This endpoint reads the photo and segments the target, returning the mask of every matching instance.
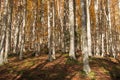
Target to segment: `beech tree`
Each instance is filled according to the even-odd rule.
[[[53,20],[52,23],[53,28],[52,31],[52,55],[53,59],[56,59],[55,54],[55,0],[53,0],[52,4],[53,2],[52,9],[53,7],[52,12],[53,19],[51,20]]]
[[[25,40],[25,32],[26,20],[26,6],[27,0],[23,0],[23,5],[22,3],[23,7],[23,23],[21,27],[21,35],[20,48],[20,52],[19,59],[23,59],[23,53]]]
[[[91,45],[91,28],[90,25],[91,27],[90,22],[90,14],[89,10],[91,2],[90,1],[92,0],[86,0],[86,11],[87,23],[87,35],[88,47],[88,51],[90,56],[92,56]]]
[[[96,36],[95,40],[96,38],[95,49],[95,55],[99,55],[100,51],[99,46],[99,34],[98,30],[99,28],[98,15],[99,11],[98,13],[99,5],[99,1],[97,0],[95,0],[94,4],[95,2],[94,6],[95,10],[96,24],[96,35],[94,36]]]
[[[74,22],[74,13],[73,0],[69,0],[69,20],[70,34],[70,49],[69,54],[70,58],[76,59],[75,54],[75,43],[74,40],[75,42],[75,38],[74,27],[75,27]]]
[[[3,15],[2,19],[3,19],[1,23],[2,25],[2,35],[1,39],[0,52],[0,65],[2,65],[2,64],[7,62],[7,58],[9,49],[8,50],[9,46],[9,27],[11,27],[7,25],[8,22],[7,21],[8,7],[9,0],[4,0],[4,5],[2,5],[3,11],[2,17]],[[5,55],[4,53],[5,50]],[[2,1],[2,3],[3,3],[3,2]]]
[[[54,14],[55,9],[54,9],[54,4],[53,7],[51,7],[51,1],[48,1],[48,50],[49,50],[49,58],[48,59],[49,59],[49,61],[52,61],[53,59],[55,59],[55,43],[53,39],[54,39],[54,27],[55,27],[55,23],[54,20],[55,20],[55,14]],[[51,19],[53,17],[53,20],[52,20],[53,22],[52,23],[53,23],[53,25],[51,25]],[[53,30],[51,26],[53,26]],[[53,4],[55,3],[53,2]],[[53,9],[52,9],[53,8]]]
[[[83,62],[84,66],[83,64],[83,69],[86,73],[87,75],[91,70],[89,66],[89,56],[88,47],[88,43],[87,38],[88,40],[87,29],[88,25],[87,24],[87,19],[85,18],[90,17],[86,15],[88,14],[87,11],[87,7],[88,9],[87,5],[88,7],[87,0],[85,1],[86,0],[81,0],[82,16],[82,48],[83,58]],[[89,25],[89,27],[90,27],[90,26]]]
[[[6,26],[6,40],[5,51],[4,62],[8,62],[7,57],[8,59],[8,53],[10,53],[11,47],[11,30],[12,16],[12,10],[13,2],[11,0],[7,0],[9,1],[6,1],[6,5],[8,14],[7,18],[8,16],[7,20],[8,18],[8,20],[6,24],[7,28]],[[7,8],[7,6],[8,6],[8,7]]]

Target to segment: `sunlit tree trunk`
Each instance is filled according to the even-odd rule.
[[[75,54],[75,44],[74,39],[75,39],[74,26],[75,28],[74,21],[74,13],[73,0],[69,0],[69,20],[70,34],[70,47],[69,54],[70,58],[76,59]]]
[[[21,15],[20,17],[21,13],[19,12],[18,12],[16,17],[14,26],[15,28],[15,32],[13,40],[14,38],[14,48],[13,52],[17,54],[19,53],[19,42],[20,38],[19,40],[20,36],[19,38],[20,34],[20,27],[22,20],[21,19]]]
[[[48,3],[48,52],[49,50],[48,59],[50,61],[52,61],[52,51],[51,53],[52,49],[51,46],[52,48],[51,43],[51,25],[50,20],[51,16],[50,5],[50,1],[49,0],[47,1]]]
[[[61,9],[63,9],[61,3],[62,5],[62,1],[61,0],[57,0],[57,5],[59,18],[60,22],[61,32],[61,46],[62,50],[61,48],[62,52],[65,52],[65,48],[64,35],[64,30],[63,19],[63,15],[62,17],[63,13],[62,15],[63,10]]]
[[[16,53],[17,49],[18,39],[19,41],[18,36],[19,34],[18,29],[19,31],[18,26],[15,27],[14,40],[14,47],[13,52]]]
[[[120,42],[119,41],[120,40],[120,34],[119,34],[119,30],[118,30],[118,46],[117,46],[118,53],[120,51]],[[119,22],[120,22],[120,0],[118,0],[118,8],[119,8]],[[119,23],[120,26],[120,23]],[[119,28],[118,28],[119,29]],[[119,53],[118,54],[119,54]]]
[[[68,52],[67,49],[68,45],[67,47],[67,34],[66,31],[67,33],[68,21],[68,15],[69,11],[68,10],[68,6],[69,4],[67,0],[64,0],[64,17],[63,22],[64,34],[64,51],[67,52]]]
[[[87,75],[91,70],[89,64],[89,56],[88,47],[87,34],[87,27],[86,22],[87,24],[86,16],[87,18],[87,14],[86,11],[87,13],[86,8],[87,8],[86,5],[87,5],[85,0],[81,0],[82,16],[82,46],[83,60],[83,69]]]
[[[6,42],[5,49],[4,62],[7,63],[8,62],[7,57],[8,59],[8,53],[10,53],[11,47],[11,30],[12,16],[12,0],[8,0],[6,4],[7,4],[8,8],[7,6],[8,10],[8,17],[7,21],[8,19],[7,23],[6,34]]]
[[[53,23],[52,36],[52,58],[55,59],[56,59],[55,54],[55,1],[53,0],[53,5],[52,9],[53,13],[52,11],[53,17]]]
[[[98,26],[99,22],[98,21],[98,7],[99,3],[98,0],[95,0],[95,7],[94,5],[95,11],[96,23],[96,39],[95,37],[96,41],[95,46],[96,44],[95,49],[96,49],[95,52],[96,50],[95,55],[99,55],[100,54],[99,43],[99,35],[98,28],[99,30]]]
[[[92,56],[91,45],[91,34],[90,21],[90,12],[89,11],[91,0],[86,0],[86,7],[87,19],[87,35],[88,47],[89,56]]]
[[[2,14],[6,16],[4,16],[5,20],[3,20],[5,24],[4,23],[5,30],[6,30],[4,34],[5,34],[5,44],[4,42],[5,46],[5,50],[4,57],[4,62],[7,63],[8,62],[7,58],[10,44],[9,43],[9,35],[10,37],[9,33],[9,29],[8,22],[7,23],[8,20],[7,19],[8,15],[7,17],[8,13],[8,2],[10,1],[6,0],[3,2],[5,3],[4,8],[4,14]]]
[[[104,3],[104,0],[102,3],[103,4],[102,11],[101,15],[102,13],[101,17],[102,16],[100,19],[101,29],[100,28],[101,36],[101,56],[103,57],[105,54],[105,46],[104,48],[105,44],[105,32],[107,20],[106,22],[107,18],[106,17],[106,11]],[[102,14],[103,13],[105,14]]]
[[[4,62],[4,51],[5,43],[5,39],[6,35],[4,34],[6,34],[5,29],[6,31],[6,26],[4,25],[3,29],[2,27],[2,32],[1,37],[2,35],[1,39],[0,48],[0,64],[1,66]]]
[[[37,15],[38,11],[37,10],[38,4],[38,0],[34,1],[33,16],[34,18],[33,25],[33,48],[35,51],[35,56],[38,56],[38,51],[37,53],[38,46],[37,39],[38,35],[37,37],[37,32],[36,32],[38,28],[37,23]]]
[[[108,39],[109,43],[108,45],[109,47],[108,46],[109,49],[107,53],[110,53],[110,49],[112,49],[112,44],[111,46],[112,42],[112,38],[111,25],[111,13],[110,6],[111,0],[107,0],[107,4],[108,12],[107,14],[108,18],[108,25],[109,29],[108,27],[109,31],[108,29],[109,35],[109,39],[108,37],[109,41]]]
[[[23,51],[25,47],[25,32],[26,20],[26,10],[27,0],[23,0],[23,23],[21,27],[21,39],[20,44],[21,42],[20,48],[20,52],[19,59],[23,59]]]
[[[107,21],[106,20],[106,25],[105,38],[106,42],[105,44],[106,50],[105,48],[106,54],[107,55],[109,55],[109,34],[108,21],[108,15],[107,14],[105,5],[103,6],[104,12],[104,14]],[[105,2],[101,3],[103,4]],[[107,3],[106,2],[106,4],[107,4]],[[101,6],[102,6],[102,5],[101,5]]]
[[[3,64],[5,59],[4,60],[5,55],[4,54],[5,47],[6,43],[5,45],[6,41],[5,38],[6,40],[6,36],[7,22],[7,18],[8,10],[7,12],[8,7],[7,9],[8,5],[7,7],[8,3],[8,0],[4,0],[3,3],[4,1],[4,7],[2,4],[3,9],[2,20],[1,25],[2,23],[2,30],[1,34],[2,32],[1,36],[2,35],[1,39],[0,48],[0,65],[2,65]]]
[[[104,49],[104,38],[105,36],[102,32],[102,37],[101,35],[102,39],[102,55],[101,55],[103,58],[105,50]]]

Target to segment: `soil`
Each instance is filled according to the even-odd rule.
[[[56,59],[51,62],[48,61],[48,55],[46,54],[39,56],[35,57],[30,55],[25,57],[23,60],[18,60],[18,57],[12,56],[10,56],[9,61],[9,63],[5,64],[0,66],[0,80],[120,80],[120,61],[113,58],[108,58],[94,57],[90,58],[90,63],[91,71],[87,76],[83,70],[82,56],[77,56],[77,60],[72,60],[68,58],[68,54],[62,54],[58,53],[56,56]]]

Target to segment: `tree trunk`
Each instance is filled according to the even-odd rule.
[[[51,46],[52,48],[51,43],[51,25],[50,20],[51,16],[50,7],[50,1],[49,0],[47,1],[48,3],[48,49],[49,53],[48,58],[49,61],[52,61],[52,55],[51,50],[52,52]]]
[[[1,66],[4,62],[4,50],[5,44],[5,40],[6,34],[5,36],[6,32],[5,29],[6,31],[6,26],[4,26],[2,31],[2,35],[1,36],[3,37],[1,37],[0,50],[0,64]]]
[[[75,54],[75,44],[74,40],[75,36],[74,29],[74,13],[73,0],[69,0],[69,20],[70,34],[70,44],[69,57],[75,59],[76,59]]]
[[[98,23],[99,25],[98,19],[98,15],[99,11],[98,13],[98,7],[99,3],[98,0],[95,0],[95,7],[94,5],[95,11],[96,23],[96,35],[94,36],[96,36],[95,40],[96,38],[95,45],[96,45],[95,48],[95,55],[99,55],[100,54],[99,41],[99,30],[98,32],[99,28]]]
[[[87,34],[87,27],[86,22],[87,24],[86,16],[87,18],[87,14],[86,11],[87,13],[86,8],[86,1],[85,0],[81,0],[82,16],[82,46],[83,60],[83,69],[87,75],[91,70],[89,64],[89,56],[88,47]]]
[[[11,47],[11,30],[12,16],[12,0],[8,0],[8,4],[7,2],[8,8],[8,19],[6,33],[6,40],[5,51],[4,62],[7,63],[8,62],[7,57],[8,59],[8,53],[10,53]]]
[[[55,54],[55,1],[53,0],[53,8],[52,9],[53,13],[52,11],[53,17],[53,23],[52,36],[52,58],[55,59],[56,59]]]
[[[105,50],[104,49],[104,38],[105,36],[103,32],[101,38],[102,36],[102,55],[101,55],[103,58]]]
[[[86,9],[87,17],[86,15],[87,19],[87,35],[88,47],[89,56],[92,56],[91,45],[91,35],[90,22],[90,14],[89,10],[90,4],[91,3],[90,0],[86,0]]]
[[[109,31],[108,36],[109,36],[108,39],[109,39],[108,42],[109,44],[108,45],[109,47],[107,48],[109,48],[107,53],[110,53],[110,49],[112,49],[112,44],[111,46],[112,42],[112,38],[111,25],[111,15],[110,4],[110,0],[107,0],[108,5],[107,3],[108,14],[107,17],[108,15],[108,21],[107,19],[108,23],[108,28],[109,26],[108,30],[109,28],[108,33]]]
[[[23,58],[23,51],[25,47],[24,42],[25,44],[25,32],[26,20],[26,12],[27,0],[23,0],[23,23],[21,27],[21,40],[20,44],[21,42],[20,48],[20,52],[19,59],[22,60]]]

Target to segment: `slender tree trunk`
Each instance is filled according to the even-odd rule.
[[[3,2],[5,3],[4,8],[4,16],[5,14],[4,19],[6,19],[2,21],[4,21],[4,26],[2,27],[6,27],[4,29],[6,30],[4,34],[5,36],[4,40],[5,39],[6,39],[4,45],[5,43],[5,51],[4,58],[4,62],[7,63],[8,62],[7,57],[8,57],[9,45],[10,45],[9,42],[9,35],[10,37],[9,32],[9,28],[7,20],[8,21],[7,19],[8,17],[7,13],[8,15],[8,2],[10,1],[6,0]],[[3,53],[4,51],[4,50],[2,51]]]
[[[98,26],[99,22],[98,21],[98,7],[99,3],[98,0],[95,0],[95,7],[94,5],[95,11],[96,23],[96,42],[95,46],[96,44],[95,49],[96,49],[95,52],[96,50],[95,55],[99,55],[100,54],[99,43],[99,35],[98,28],[99,30]]]
[[[103,32],[102,35],[102,55],[101,55],[103,58],[105,50],[104,49],[104,36],[105,36]]]
[[[5,41],[6,37],[7,23],[7,18],[8,10],[7,12],[8,7],[7,9],[8,1],[9,0],[4,0],[4,6],[1,7],[3,7],[3,11],[2,24],[1,22],[2,26],[2,35],[1,40],[2,38],[0,46],[0,65],[2,65],[3,64],[5,59],[4,60],[4,56],[7,56],[5,55],[4,54],[5,47],[6,43],[5,45],[6,41],[6,39]]]
[[[69,19],[70,33],[70,47],[69,54],[70,58],[76,59],[75,54],[75,41],[74,43],[75,39],[74,41],[75,37],[74,28],[74,13],[73,0],[69,0]]]
[[[61,0],[57,0],[57,3],[58,7],[57,5],[58,9],[58,13],[60,22],[61,32],[61,46],[62,50],[61,48],[62,52],[65,52],[65,48],[64,35],[64,27],[63,22],[62,9],[63,9],[61,3],[62,5],[62,1]]]
[[[15,22],[17,23],[13,26],[15,27],[15,31],[14,38],[15,36],[14,41],[14,48],[13,52],[17,54],[19,53],[20,43],[20,26],[22,22],[21,15],[20,17],[21,13],[19,11],[17,15]]]
[[[118,30],[118,44],[117,48],[118,52],[118,55],[120,55],[119,50],[120,52],[120,35]],[[118,0],[119,13],[119,23],[120,21],[120,0]],[[120,26],[120,23],[119,24]]]
[[[21,39],[22,37],[21,41],[20,52],[19,58],[20,60],[23,59],[23,51],[25,47],[25,43],[24,45],[25,41],[25,32],[26,20],[26,10],[27,0],[23,0],[23,24],[21,28],[22,29],[21,32]]]
[[[38,36],[37,36],[36,32],[38,28],[37,23],[37,16],[38,10],[37,12],[38,8],[37,10],[38,4],[38,0],[36,0],[34,4],[33,12],[35,13],[33,13],[34,15],[33,28],[33,46],[34,44],[33,48],[35,51],[35,56],[38,56],[37,47],[38,46],[37,39]]]
[[[55,59],[56,59],[55,54],[55,1],[53,1],[53,23],[52,36],[52,58]]]
[[[47,1],[48,3],[48,49],[49,53],[48,58],[49,61],[52,61],[52,56],[51,49],[52,51],[51,46],[52,48],[51,43],[51,25],[50,20],[51,16],[50,7],[50,1],[49,0]]]
[[[6,31],[6,26],[3,27],[3,28],[1,40],[0,47],[0,64],[1,66],[4,62],[4,52],[5,42],[6,34],[5,36],[6,32],[5,29]]]
[[[112,38],[111,25],[111,16],[110,3],[111,3],[110,0],[107,0],[108,5],[107,3],[108,12],[108,16],[107,14],[108,18],[108,25],[109,29],[108,27],[109,31],[108,29],[109,34],[108,32],[109,36],[108,38],[109,40],[108,41],[109,45],[108,43],[109,48],[107,53],[110,53],[110,49],[112,49],[112,44],[111,46],[112,42]]]
[[[64,0],[64,17],[63,21],[64,33],[64,51],[67,52],[67,46],[66,42],[67,44],[66,37],[67,37],[66,32],[66,27],[68,27],[67,24],[67,20],[66,20],[68,16],[67,14],[68,10],[67,5],[68,7],[68,1],[66,0]]]
[[[87,19],[87,35],[88,47],[89,56],[92,56],[91,45],[91,34],[90,21],[90,14],[89,10],[90,4],[91,3],[90,0],[86,0],[86,7]]]
[[[7,57],[8,59],[8,53],[10,53],[11,47],[11,30],[12,16],[12,2],[13,1],[9,0],[8,1],[7,5],[9,5],[8,8],[8,19],[6,33],[6,40],[5,51],[4,62],[7,63],[8,62]]]
[[[19,20],[15,22],[17,23],[17,24],[15,28],[15,31],[14,38],[15,36],[14,41],[14,48],[13,52],[16,53],[17,53],[18,44],[19,40],[18,42],[19,38]],[[18,12],[18,14],[19,14],[19,13]]]

